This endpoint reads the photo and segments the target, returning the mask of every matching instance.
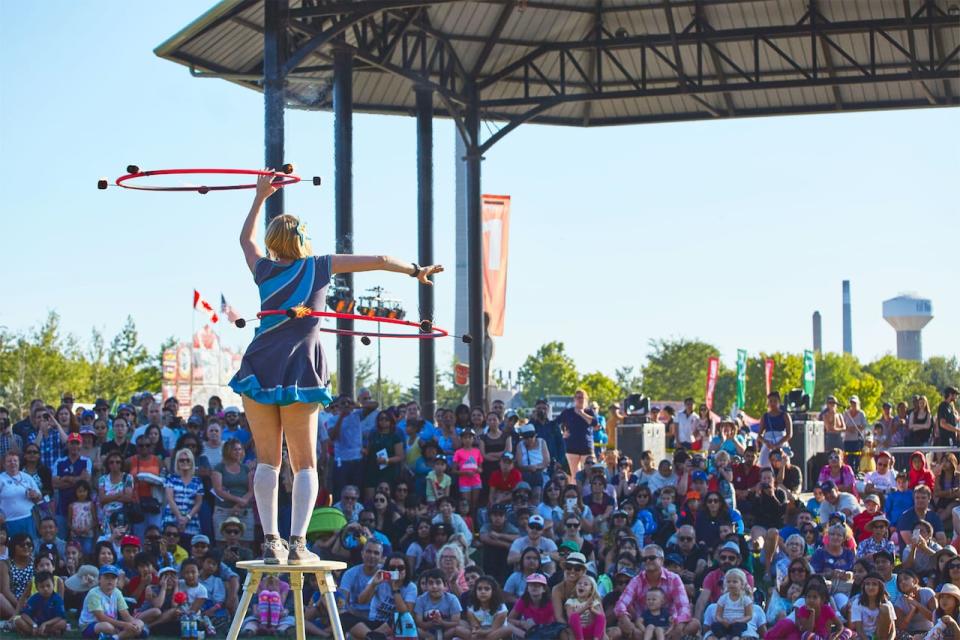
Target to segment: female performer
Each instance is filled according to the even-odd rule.
[[[319,338],[319,318],[312,316],[290,318],[285,315],[271,315],[263,318],[244,356],[239,370],[229,384],[242,397],[245,411],[254,438],[258,459],[253,485],[264,534],[263,557],[266,564],[304,564],[320,559],[307,550],[305,536],[318,491],[316,460],[317,421],[320,404],[329,404],[327,363]],[[265,235],[266,256],[255,241],[263,202],[276,191],[272,175],[258,177],[255,197],[240,234],[240,243],[248,266],[259,289],[262,311],[296,308],[323,309],[328,282],[333,274],[377,270],[405,273],[418,279],[421,284],[431,285],[430,276],[444,270],[440,265],[420,266],[385,256],[336,255],[314,256],[304,223],[288,213],[271,220]],[[291,533],[289,545],[278,536],[278,491],[282,443],[285,434],[293,472]]]

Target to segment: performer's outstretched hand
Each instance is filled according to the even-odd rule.
[[[261,201],[265,200],[277,191],[278,187],[273,185],[274,175],[261,175],[257,177],[256,190],[256,198]],[[271,168],[265,168],[264,171],[275,171]]]
[[[428,278],[434,274],[444,272],[444,267],[441,265],[430,265],[421,267],[417,277],[418,281],[422,284],[432,286],[433,282]]]

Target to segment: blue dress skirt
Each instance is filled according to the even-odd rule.
[[[239,370],[228,384],[235,392],[263,404],[286,405],[294,403],[320,403],[327,406],[332,400],[327,388],[329,373],[318,329],[321,317],[288,318],[284,315],[270,315],[262,319],[253,339],[244,354]],[[316,311],[324,308],[327,286],[331,277],[331,256],[311,256],[284,266],[265,258],[258,260],[254,270],[254,281],[258,285],[262,310],[284,310],[303,304]]]

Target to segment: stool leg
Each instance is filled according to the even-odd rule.
[[[296,636],[297,640],[305,640],[304,610],[303,605],[303,574],[299,571],[293,571],[290,575],[290,585],[293,592],[294,600],[294,612],[296,628]]]
[[[256,570],[250,570],[247,574],[243,587],[243,593],[229,630],[227,636],[227,640],[237,640],[247,610],[258,585],[260,576]]]
[[[323,595],[331,626],[334,640],[345,640],[344,632],[340,620],[336,599],[336,583],[333,577],[330,573],[318,573],[317,576],[318,585]]]

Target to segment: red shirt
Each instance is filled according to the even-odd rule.
[[[745,464],[733,465],[733,485],[736,490],[748,490],[758,484],[760,480],[760,467],[757,465],[748,466]]]
[[[522,479],[520,471],[512,467],[506,478],[503,477],[503,473],[501,469],[495,470],[491,475],[489,482],[490,487],[501,491],[512,492]]]
[[[123,591],[125,596],[132,597],[138,586],[141,580],[139,573],[128,581]],[[137,605],[142,605],[149,589],[146,587],[137,600]],[[154,574],[151,581],[151,585],[159,585],[159,580],[158,575]]]

